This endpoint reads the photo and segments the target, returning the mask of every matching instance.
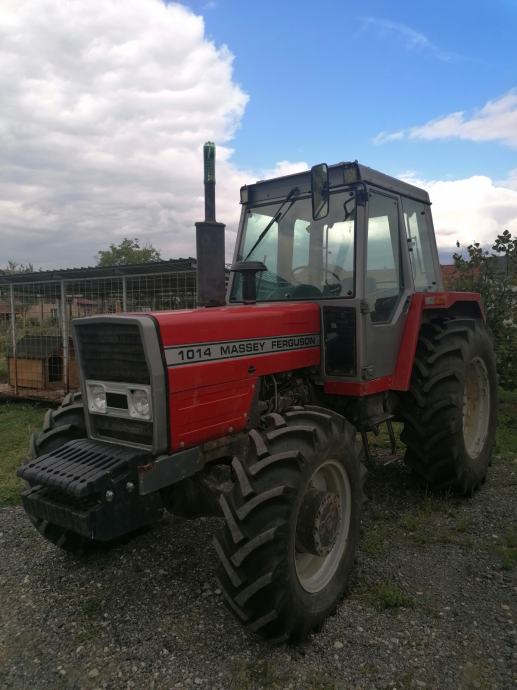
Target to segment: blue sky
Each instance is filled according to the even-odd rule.
[[[304,160],[311,163],[355,158],[393,174],[411,170],[428,179],[449,179],[482,173],[501,180],[516,166],[516,150],[498,142],[434,141],[403,141],[375,145],[372,140],[381,131],[391,132],[418,125],[458,110],[468,115],[517,86],[517,3],[512,0],[473,1],[391,2],[368,1],[356,3],[325,0],[289,2],[238,2],[234,0],[192,0],[188,6],[204,16],[207,36],[218,44],[225,43],[234,55],[234,78],[251,97],[232,145],[236,164],[267,169],[275,160]]]

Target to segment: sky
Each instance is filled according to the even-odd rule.
[[[517,43],[514,36],[517,19],[517,0],[408,2],[402,0],[350,2],[334,0],[245,3],[234,0],[191,0],[182,4],[151,0],[2,0],[0,17],[0,267],[12,260],[44,268],[94,265],[96,252],[127,237],[138,237],[158,248],[166,259],[195,254],[194,222],[203,216],[202,145],[208,139],[217,143],[217,216],[227,224],[227,255],[230,260],[239,216],[239,186],[259,179],[305,169],[316,163],[355,160],[420,185],[429,190],[441,258],[447,263],[456,242],[489,244],[505,227],[517,235]]]

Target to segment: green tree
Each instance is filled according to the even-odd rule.
[[[125,238],[117,245],[111,244],[109,249],[99,251],[97,255],[97,266],[115,266],[145,263],[149,263],[161,260],[160,252],[148,243],[142,246],[138,238],[131,239]]]
[[[38,302],[38,298],[36,294],[28,288],[19,293],[15,293],[15,313],[22,316],[24,326],[26,325],[28,313],[32,306]],[[8,275],[28,273],[34,273],[34,267],[32,263],[23,264],[12,260],[8,260],[7,264],[3,270],[0,270],[0,274]]]
[[[449,279],[447,287],[451,289],[479,292],[482,297],[487,323],[494,337],[500,383],[503,387],[511,389],[517,388],[517,237],[514,238],[508,230],[504,230],[502,234],[498,235],[489,252],[477,242],[470,245],[465,250],[453,254],[455,270],[454,275]],[[458,242],[456,247],[461,248]]]
[[[12,260],[8,260],[7,264],[3,272],[6,274],[29,273],[34,272],[34,268],[32,263],[24,264]]]

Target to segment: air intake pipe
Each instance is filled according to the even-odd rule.
[[[215,143],[206,141],[203,148],[204,164],[205,220],[196,224],[197,274],[197,297],[198,305],[207,307],[224,305],[226,293],[225,282],[225,225],[216,221],[215,200]]]

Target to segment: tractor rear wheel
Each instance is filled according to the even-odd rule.
[[[313,630],[317,630],[334,610],[348,587],[358,541],[363,497],[363,470],[360,460],[360,446],[355,445],[355,428],[339,415],[324,408],[308,406],[291,409],[284,414],[266,414],[263,429],[250,431],[250,450],[245,462],[235,457],[232,464],[235,480],[232,490],[219,498],[226,524],[214,541],[219,560],[218,578],[228,606],[234,615],[252,631],[267,639],[275,641],[302,640]]]
[[[60,447],[66,443],[73,440],[86,437],[84,409],[80,393],[67,394],[59,408],[48,410],[44,419],[42,430],[31,435],[28,460],[32,460]],[[88,539],[83,536],[40,518],[28,515],[30,520],[43,537],[65,551],[79,555],[94,550],[106,548],[107,543]]]
[[[407,448],[405,462],[431,486],[442,489],[450,489],[469,496],[485,481],[494,445],[497,420],[497,378],[494,352],[491,339],[483,322],[479,319],[436,319],[423,324],[418,342],[411,382],[410,391],[403,396],[401,415],[405,425],[401,437]]]

